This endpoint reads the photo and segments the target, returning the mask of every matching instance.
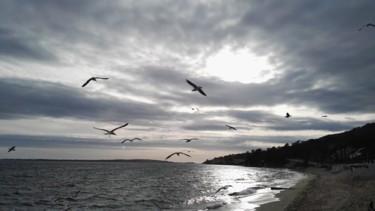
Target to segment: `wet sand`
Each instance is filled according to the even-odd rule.
[[[300,182],[292,189],[283,191],[275,196],[281,200],[263,205],[255,210],[260,211],[273,211],[277,210],[296,211],[329,211],[338,210],[342,211],[367,210],[370,202],[375,200],[375,175],[357,175],[349,170],[345,170],[338,173],[333,173],[324,169],[307,168],[303,172],[309,175],[308,179]]]
[[[316,178],[315,174],[311,174],[306,172],[302,172],[308,176],[304,179],[300,181],[293,187],[289,189],[284,190],[277,194],[276,193],[276,197],[280,200],[260,205],[260,207],[256,208],[256,211],[276,211],[285,210],[291,202],[297,198],[305,189],[309,184],[310,182]]]

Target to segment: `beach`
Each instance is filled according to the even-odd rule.
[[[278,201],[262,205],[256,210],[258,211],[284,210],[289,211],[327,211],[338,210],[342,211],[367,210],[370,202],[375,200],[375,178],[374,174],[358,174],[350,170],[344,170],[337,172],[333,172],[325,169],[317,168],[308,168],[301,171],[308,175],[308,177],[296,184],[296,186],[291,189],[284,190],[275,196],[281,200]]]

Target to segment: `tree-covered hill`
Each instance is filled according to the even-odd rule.
[[[220,157],[205,161],[204,164],[223,164],[234,165],[257,166],[257,167],[264,166],[272,167],[283,166],[292,161],[297,162],[303,165],[312,164],[327,165],[343,163],[371,162],[375,157],[375,123],[370,123],[361,127],[355,128],[349,131],[337,134],[329,135],[316,139],[312,139],[305,141],[297,141],[290,145],[286,144],[281,147],[273,147],[265,150],[261,149],[258,149],[239,154],[234,154]]]

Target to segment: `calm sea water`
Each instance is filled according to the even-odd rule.
[[[273,195],[280,191],[271,190],[270,187],[292,187],[296,182],[305,176],[300,173],[284,169],[255,168],[232,166],[146,162],[95,162],[73,161],[42,161],[0,160],[0,210],[134,210],[217,210],[221,211],[238,210],[254,210],[260,204],[277,200]],[[215,193],[221,186],[232,185],[228,188]]]

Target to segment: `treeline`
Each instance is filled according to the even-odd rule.
[[[299,140],[291,144],[286,144],[283,146],[269,148],[265,150],[261,149],[258,149],[239,154],[233,154],[212,159],[204,162],[204,164],[216,164],[239,165],[259,167],[267,166],[268,167],[281,167],[289,164],[306,166],[307,165],[320,165],[320,166],[344,163],[372,162],[375,158],[375,123],[370,123],[361,127],[352,129],[352,130],[337,134],[329,135],[316,139],[312,139],[305,141]]]

